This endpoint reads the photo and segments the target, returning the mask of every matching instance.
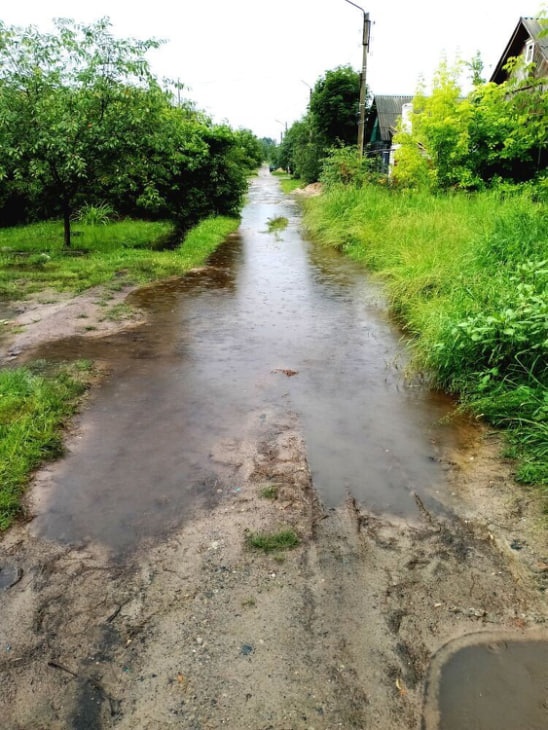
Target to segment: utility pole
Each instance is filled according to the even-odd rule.
[[[348,3],[352,5],[361,11],[363,15],[363,32],[362,45],[363,49],[362,68],[360,78],[359,120],[358,125],[358,152],[361,158],[364,152],[365,134],[365,120],[366,98],[367,91],[366,86],[367,60],[367,56],[369,48],[370,28],[370,23],[369,14],[361,7],[350,0],[344,0]]]

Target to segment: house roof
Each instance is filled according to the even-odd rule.
[[[548,35],[541,35],[542,31],[547,29],[546,23],[541,23],[538,18],[524,17],[520,17],[517,25],[506,47],[491,76],[490,81],[497,83],[501,83],[507,79],[508,73],[503,69],[509,59],[520,55],[524,45],[529,38],[534,39],[536,45],[546,60],[548,60]]]
[[[376,112],[381,139],[386,141],[390,140],[397,126],[398,119],[401,117],[403,105],[412,101],[413,96],[393,95],[383,95],[379,96],[375,96],[373,100],[370,117],[374,117]]]

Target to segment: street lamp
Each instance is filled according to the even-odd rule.
[[[280,133],[280,142],[282,142],[284,137],[284,129],[286,134],[287,132],[288,127],[287,122],[283,122],[277,119],[275,119],[276,122],[280,124],[283,128]]]
[[[369,14],[360,6],[350,0],[344,0],[348,3],[360,10],[363,14],[363,36],[362,40],[363,52],[362,68],[360,80],[359,120],[358,127],[358,151],[360,156],[363,156],[364,149],[365,129],[366,86],[367,56],[369,48],[370,23]]]

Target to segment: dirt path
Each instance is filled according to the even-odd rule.
[[[430,513],[418,497],[418,516],[405,520],[371,514],[351,500],[335,509],[325,509],[313,488],[301,423],[284,399],[271,399],[251,408],[238,438],[219,437],[210,454],[219,474],[214,505],[201,509],[163,539],[143,544],[128,558],[112,558],[102,545],[66,546],[33,536],[32,523],[16,525],[0,542],[0,729],[7,730],[158,730],[181,728],[188,730],[407,730],[420,730],[430,660],[452,639],[476,632],[526,637],[546,628],[548,572],[546,524],[534,494],[514,485],[495,438],[481,429],[467,429],[468,441],[459,440],[459,452],[443,455],[453,513],[443,518]],[[126,322],[127,309],[117,307],[115,321],[104,314],[123,302],[126,291],[107,297],[98,289],[74,300],[46,295],[22,306],[8,330],[0,360],[21,362],[41,343],[76,334],[93,338],[139,321],[143,313]],[[292,527],[300,537],[300,545],[289,552],[267,554],[246,548],[246,535],[259,530],[273,531]],[[28,509],[40,511],[40,491],[48,482],[48,468],[38,474]],[[82,425],[76,421],[67,447],[70,451],[81,435]],[[269,207],[249,223],[262,231]],[[265,487],[277,487],[277,500],[263,497]],[[284,282],[288,266],[281,260],[280,277]]]
[[[28,352],[42,344],[63,338],[77,335],[89,338],[100,337],[141,324],[145,319],[145,313],[137,308],[126,306],[126,297],[138,287],[126,286],[117,291],[113,291],[103,286],[97,286],[78,295],[47,290],[21,301],[16,302],[9,308],[13,311],[9,318],[0,321],[0,364],[24,359]]]
[[[4,730],[39,730],[113,728],[124,730],[173,728],[251,730],[298,730],[419,728],[429,659],[450,639],[467,633],[498,630],[521,635],[546,623],[546,554],[534,501],[512,484],[490,440],[478,439],[456,456],[449,476],[462,499],[462,514],[446,522],[423,510],[416,524],[371,516],[352,502],[326,512],[314,495],[297,417],[288,411],[262,411],[249,416],[246,439],[219,443],[213,458],[230,474],[216,507],[196,517],[163,543],[144,546],[131,562],[113,562],[98,548],[71,549],[31,537],[23,524],[10,531],[1,544],[0,565],[13,575],[13,585],[0,591],[0,716]],[[268,555],[245,548],[246,532],[292,526],[302,539],[299,547],[282,555]],[[262,499],[261,490],[274,483],[279,488],[277,500]]]

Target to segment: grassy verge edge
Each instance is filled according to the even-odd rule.
[[[202,221],[186,235],[183,241],[175,247],[165,248],[166,242],[171,240],[174,234],[172,224],[141,221],[124,221],[75,227],[75,247],[67,251],[62,248],[62,231],[58,222],[48,222],[8,229],[0,229],[0,299],[15,300],[46,289],[79,293],[99,284],[118,289],[126,285],[140,285],[171,276],[182,275],[191,268],[203,264],[207,258],[239,224],[239,219],[230,217],[212,217]]]
[[[83,396],[94,376],[92,365],[87,361],[77,361],[69,365],[55,366],[39,361],[24,367],[0,370],[0,531],[7,529],[16,517],[22,513],[21,501],[31,475],[42,463],[59,457],[63,452],[63,437],[64,429],[82,401]]]

